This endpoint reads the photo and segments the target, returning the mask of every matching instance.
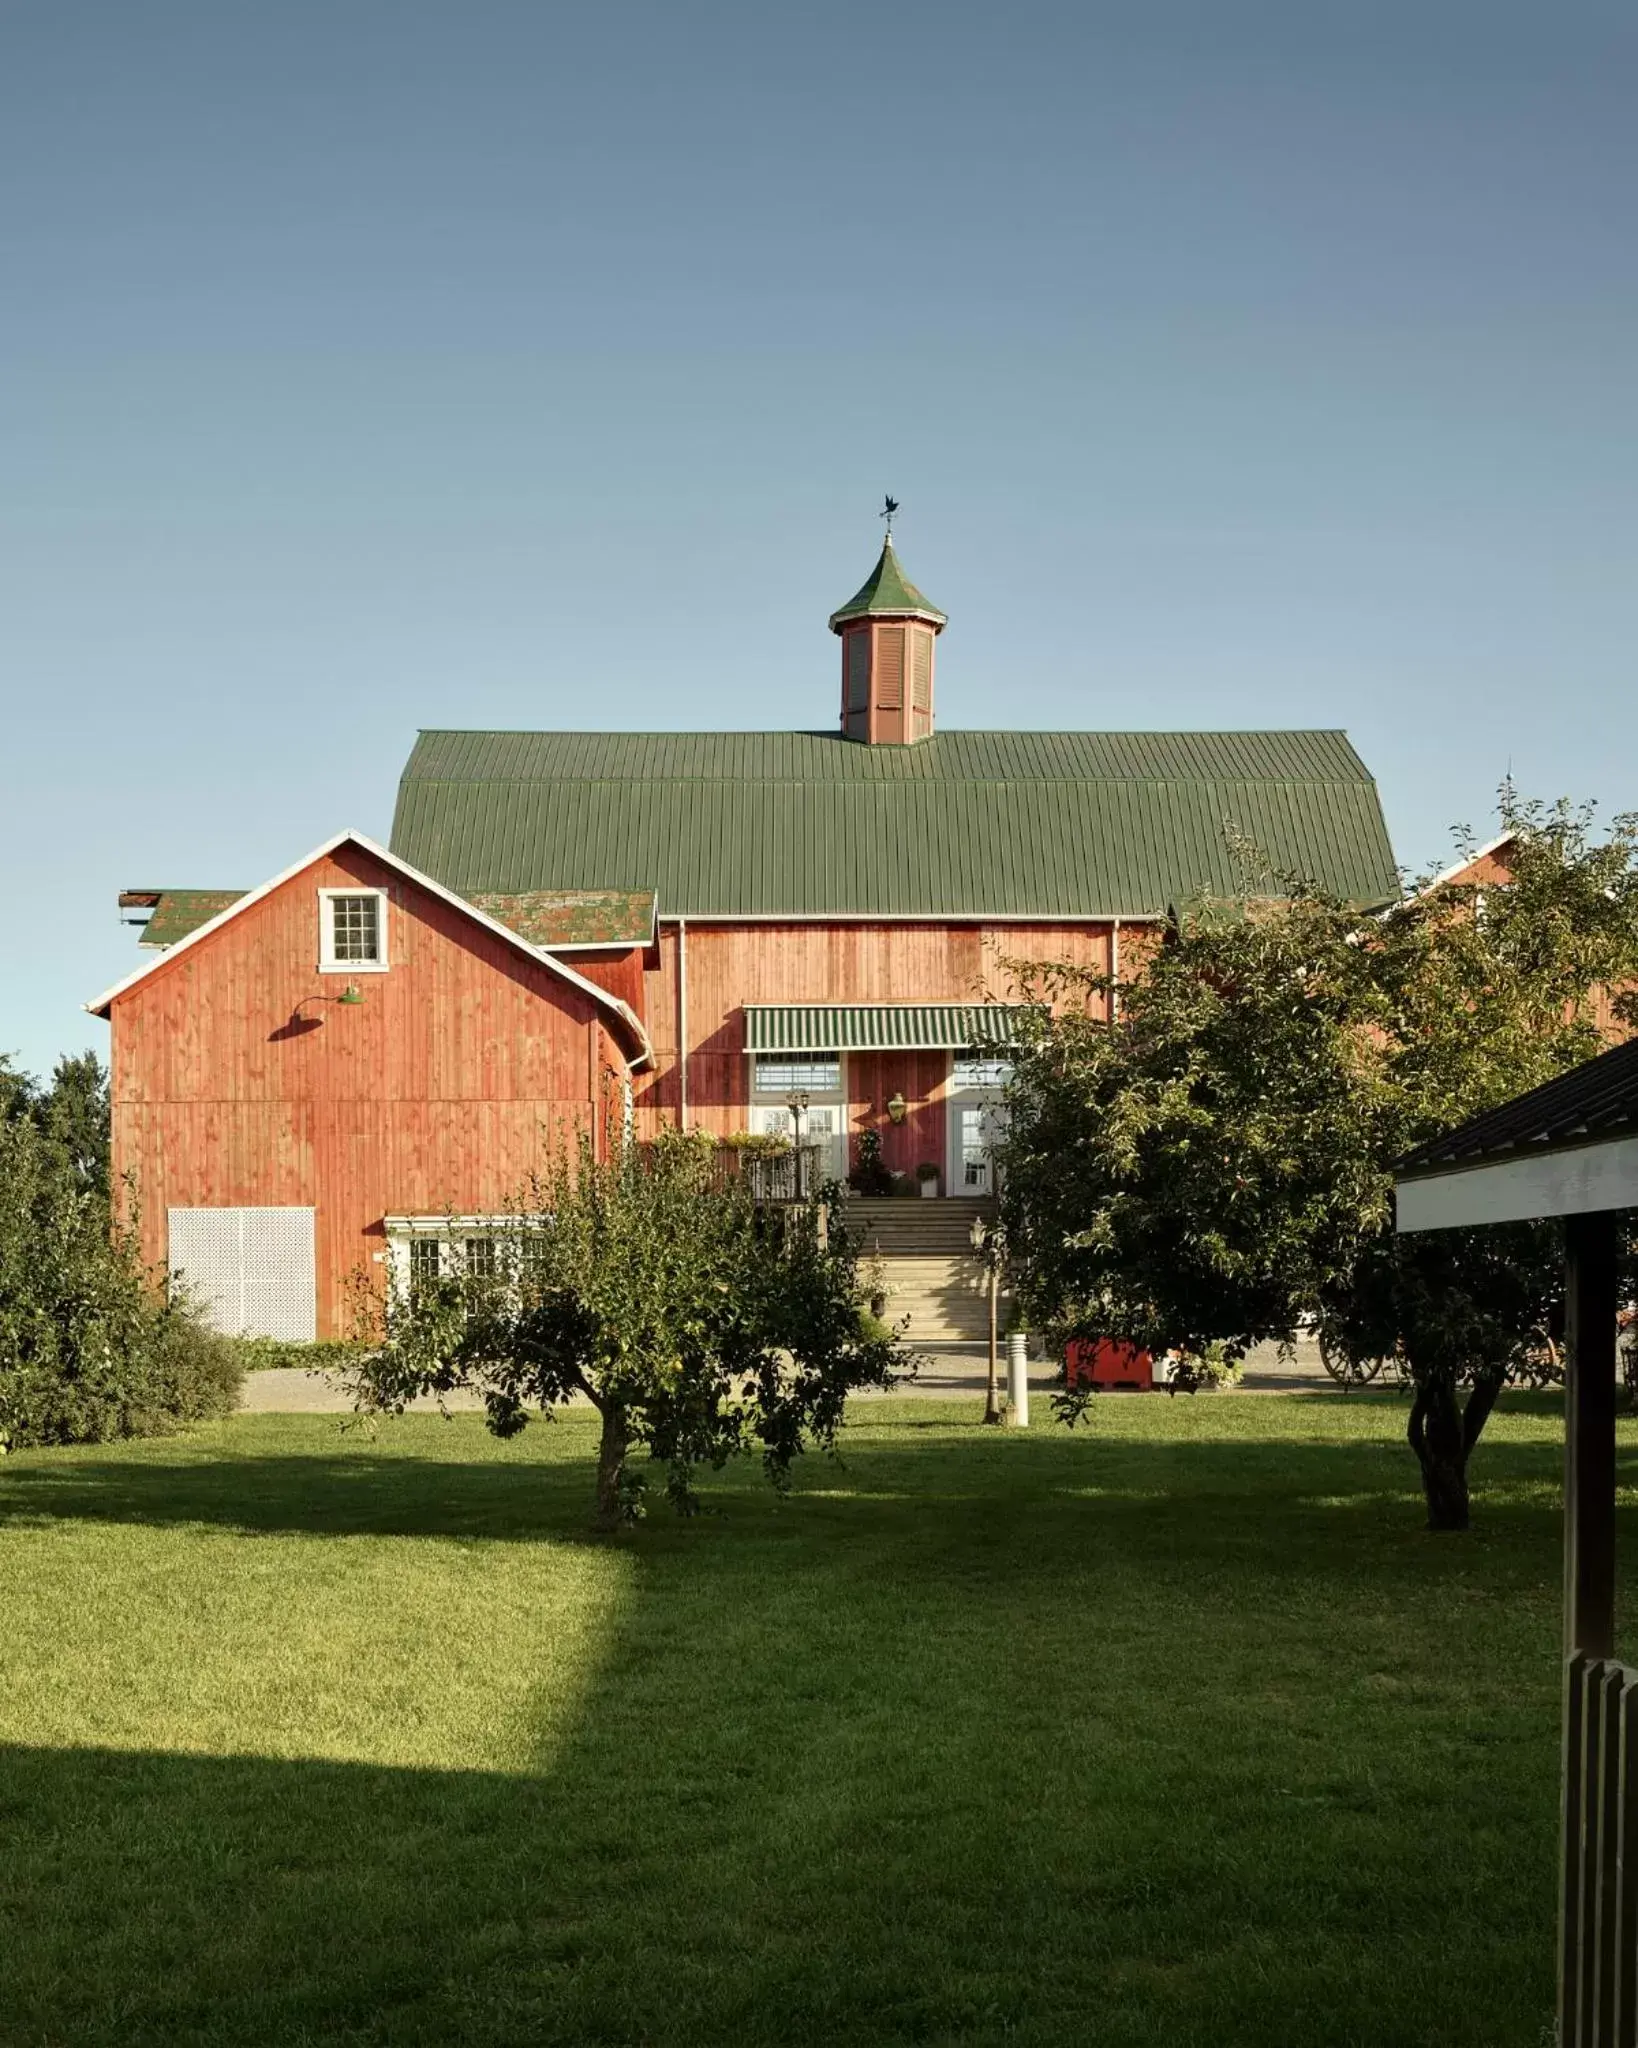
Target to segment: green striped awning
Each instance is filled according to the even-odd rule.
[[[804,1053],[867,1050],[962,1049],[1014,1042],[1025,1006],[976,1005],[746,1005],[746,1051]]]

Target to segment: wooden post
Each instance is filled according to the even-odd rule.
[[[1607,1995],[1601,1998],[1593,1943],[1609,1948],[1612,1981],[1616,1966],[1613,1922],[1601,1927],[1601,1889],[1588,1862],[1604,1841],[1592,1823],[1604,1817],[1599,1774],[1613,1763],[1600,1713],[1605,1675],[1598,1662],[1614,1655],[1615,1405],[1618,1294],[1616,1214],[1602,1211],[1566,1217],[1566,1435],[1564,1501],[1564,1632],[1565,1646],[1559,1935],[1558,2038],[1566,2048],[1614,2039]]]
[[[1566,1448],[1564,1496],[1565,1654],[1579,1650],[1597,1659],[1614,1653],[1615,1392],[1617,1325],[1617,1228],[1615,1212],[1603,1211],[1566,1217]]]

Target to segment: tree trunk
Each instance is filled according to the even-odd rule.
[[[600,1533],[615,1533],[623,1524],[623,1507],[621,1490],[624,1462],[630,1440],[623,1408],[614,1403],[603,1408],[596,1483],[596,1507],[594,1526]]]
[[[1406,1432],[1421,1469],[1430,1532],[1461,1532],[1470,1527],[1470,1500],[1467,1473],[1468,1459],[1499,1396],[1505,1375],[1500,1369],[1479,1373],[1464,1408],[1459,1405],[1454,1377],[1440,1372],[1418,1380]]]

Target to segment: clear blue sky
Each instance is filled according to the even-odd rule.
[[[1638,9],[1573,1],[1096,5],[543,5],[540,0],[11,0],[0,12],[0,863],[8,931],[0,982],[0,1042],[36,1070],[107,1035],[78,1006],[139,960],[113,906],[121,884],[253,885],[344,824],[386,835],[397,774],[418,725],[819,727],[834,717],[837,660],[823,621],[871,566],[881,493],[899,495],[905,567],[952,617],[939,656],[940,721],[965,726],[1345,725],[1379,779],[1401,861],[1434,861],[1456,819],[1480,826],[1509,764],[1527,790],[1637,804]]]

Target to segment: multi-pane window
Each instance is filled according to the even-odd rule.
[[[381,891],[320,891],[321,935],[321,967],[334,971],[386,967],[385,893]]]
[[[415,1295],[438,1280],[441,1267],[441,1248],[439,1239],[431,1236],[414,1236],[409,1239],[409,1279],[411,1295]]]
[[[870,629],[866,627],[849,633],[845,642],[847,653],[847,709],[850,713],[867,711],[869,702],[870,668]]]
[[[465,1240],[465,1252],[466,1270],[469,1277],[476,1279],[493,1279],[497,1269],[497,1256],[495,1240],[491,1237],[472,1236]]]
[[[841,1062],[838,1054],[813,1054],[795,1057],[784,1055],[756,1055],[754,1070],[754,1089],[756,1094],[786,1097],[794,1093],[839,1094],[841,1089]]]
[[[958,1053],[953,1061],[950,1087],[955,1091],[964,1091],[1003,1088],[1011,1078],[1012,1064],[1009,1060],[984,1054]]]

